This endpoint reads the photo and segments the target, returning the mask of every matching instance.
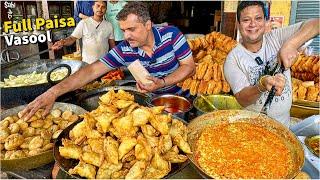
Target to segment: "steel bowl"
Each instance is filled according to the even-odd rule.
[[[320,135],[316,135],[312,136],[309,136],[305,138],[305,144],[308,148],[315,156],[320,157],[320,151],[319,147]]]
[[[165,106],[165,111],[174,115],[178,117],[188,121],[188,119],[189,111],[193,108],[192,104],[187,98],[175,95],[169,94],[165,94],[163,95],[155,96],[148,99],[147,101],[147,105],[151,107],[154,106]]]
[[[304,164],[305,159],[304,155],[304,151],[302,146],[300,142],[294,134],[286,127],[277,121],[265,115],[260,115],[254,112],[242,110],[219,110],[210,113],[204,114],[192,120],[188,125],[188,142],[190,146],[192,151],[195,152],[197,145],[197,141],[200,136],[202,131],[205,127],[214,126],[221,124],[237,122],[242,122],[251,123],[257,125],[266,129],[280,136],[283,140],[285,145],[289,148],[293,162],[293,167],[290,171],[287,177],[282,178],[289,179],[294,178],[301,170]],[[187,154],[192,164],[199,172],[203,177],[208,178],[213,178],[204,171],[200,166],[196,160],[194,154]]]
[[[242,107],[237,101],[235,97],[230,95],[209,95],[205,97],[219,110],[240,109],[242,109]],[[197,115],[200,115],[213,111],[205,100],[199,96],[194,99],[193,104],[197,111]]]
[[[1,160],[1,170],[4,171],[23,170],[27,170],[39,167],[54,161],[53,153],[52,149],[45,152],[32,156],[22,158],[7,160]],[[68,110],[78,115],[85,113],[87,111],[80,107],[76,105],[65,103],[56,102],[53,107],[54,108],[58,108],[65,111]],[[6,110],[1,113],[1,120],[2,120],[7,117],[13,115],[15,115],[26,107],[26,105],[22,105],[11,109]]]

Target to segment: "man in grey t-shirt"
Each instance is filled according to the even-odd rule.
[[[228,55],[224,67],[224,72],[226,79],[229,83],[236,98],[240,104],[250,110],[256,111],[260,111],[268,95],[268,90],[269,92],[274,85],[276,90],[276,95],[267,113],[271,117],[277,120],[287,126],[289,126],[290,114],[290,110],[292,102],[292,94],[290,68],[298,54],[298,48],[305,42],[319,34],[319,19],[315,19],[309,20],[303,23],[302,22],[283,28],[274,30],[265,34],[266,18],[264,10],[264,4],[259,1],[241,1],[237,10],[237,15],[238,27],[243,41],[237,45]],[[265,75],[265,68],[273,69],[277,63],[278,58],[287,70],[282,74],[277,74],[274,76]]]

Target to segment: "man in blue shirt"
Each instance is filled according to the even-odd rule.
[[[193,75],[195,71],[195,65],[190,48],[185,38],[177,28],[171,26],[165,27],[153,27],[148,9],[145,3],[137,1],[129,1],[118,14],[117,18],[124,35],[125,40],[119,44],[103,57],[93,63],[82,68],[78,71],[58,84],[54,86],[38,97],[25,108],[21,114],[25,120],[29,119],[39,108],[45,108],[43,115],[44,116],[49,112],[53,105],[55,100],[61,95],[81,87],[109,71],[120,66],[126,66],[137,58],[141,61],[142,65],[148,70],[151,76],[145,78],[152,82],[147,84],[137,81],[137,89],[143,93],[149,92],[162,93],[171,93],[178,94],[182,93],[176,84]]]
[[[79,23],[81,19],[86,19],[88,17],[93,16],[93,11],[92,7],[94,3],[94,1],[86,1],[78,0],[76,4],[75,12],[74,14],[74,18],[77,24],[78,23]]]

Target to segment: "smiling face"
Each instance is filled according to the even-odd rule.
[[[95,1],[94,5],[92,6],[94,14],[95,15],[101,17],[103,17],[106,12],[107,6],[106,8],[106,3],[102,1]]]
[[[141,47],[145,45],[148,41],[149,36],[152,35],[151,32],[152,25],[150,20],[149,20],[145,23],[141,22],[136,14],[129,14],[125,20],[119,20],[119,24],[122,31],[123,31],[125,40],[127,40],[131,47]]]
[[[255,44],[261,42],[263,37],[263,35],[265,32],[266,20],[264,19],[264,15],[263,10],[260,6],[256,5],[252,6],[249,6],[242,10],[240,14],[240,18],[239,20],[238,27],[242,37],[243,43]]]

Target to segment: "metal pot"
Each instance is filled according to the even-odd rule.
[[[80,94],[77,98],[77,104],[85,109],[89,111],[91,111],[97,108],[98,107],[99,97],[111,90],[113,90],[112,89],[116,91],[121,89],[134,95],[135,101],[136,102],[141,105],[146,106],[146,101],[150,96],[149,94],[143,93],[138,92],[138,91],[135,87],[127,86],[109,86],[111,87],[107,87],[98,89],[84,93]]]
[[[158,95],[151,97],[147,100],[147,104],[149,107],[156,106],[165,106],[165,111],[168,111],[166,112],[171,113],[176,116],[187,121],[190,119],[188,119],[190,110],[193,108],[192,104],[187,98],[171,94],[165,94],[163,95]]]
[[[219,110],[213,112],[202,115],[192,120],[188,125],[188,142],[192,150],[194,153],[197,146],[197,141],[201,133],[204,128],[209,126],[213,127],[221,124],[237,122],[242,122],[251,123],[257,125],[266,129],[280,136],[283,140],[289,150],[290,150],[292,159],[293,167],[289,173],[287,177],[282,178],[290,179],[295,177],[301,170],[304,164],[305,157],[304,156],[304,151],[300,142],[294,134],[286,127],[277,121],[272,119],[268,116],[249,111],[241,110]],[[194,167],[198,170],[201,175],[206,178],[213,178],[204,172],[196,160],[195,153],[191,154],[187,154]]]
[[[71,74],[78,70],[87,64],[81,61],[71,60],[55,60],[41,59],[39,60],[34,60],[22,61],[21,63],[10,66],[11,67],[1,68],[1,80],[10,76],[8,75],[15,75],[28,74],[36,71],[37,73],[48,72],[56,67],[60,65],[65,64],[71,67]],[[25,104],[31,102],[31,101],[54,85],[55,84],[49,83],[45,83],[41,84],[27,86],[17,87],[1,88],[1,103],[2,107],[6,108],[10,108],[19,105]]]

